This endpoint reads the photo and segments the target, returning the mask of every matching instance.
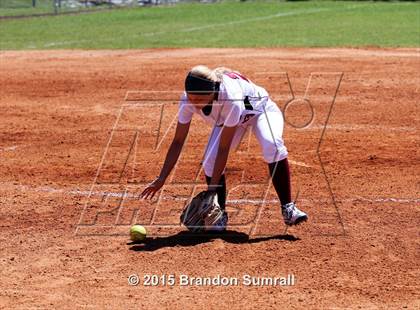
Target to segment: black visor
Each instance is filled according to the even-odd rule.
[[[210,80],[192,75],[191,72],[187,75],[185,82],[185,89],[187,93],[198,94],[206,95],[216,91],[216,83]]]

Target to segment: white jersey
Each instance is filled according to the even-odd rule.
[[[238,73],[232,72],[224,74],[220,86],[217,100],[213,101],[211,112],[206,114],[202,109],[199,109],[189,102],[186,92],[182,95],[180,102],[178,120],[181,123],[185,124],[191,121],[193,114],[198,114],[207,122],[213,125],[230,127],[243,125],[247,125],[248,121],[255,116],[267,112],[281,112],[275,103],[271,101],[267,92],[264,88],[256,85],[248,79]]]

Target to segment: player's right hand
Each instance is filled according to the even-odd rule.
[[[157,191],[164,185],[165,180],[159,177],[156,179],[144,189],[145,190],[141,193],[140,198],[148,199],[148,198],[152,199]]]

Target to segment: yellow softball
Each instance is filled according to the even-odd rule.
[[[141,241],[145,239],[147,234],[146,228],[141,225],[133,225],[130,229],[130,239],[133,241]]]

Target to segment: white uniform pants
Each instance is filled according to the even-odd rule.
[[[282,137],[284,124],[283,116],[281,112],[272,112],[268,112],[257,115],[252,118],[245,124],[238,126],[235,132],[231,145],[230,150],[234,149],[237,147],[246,131],[247,127],[251,126],[253,134],[255,135],[261,147],[264,159],[268,163],[272,163],[283,160],[287,157],[288,153]],[[207,176],[212,176],[218,149],[221,133],[223,127],[214,127],[206,148],[206,151],[203,162],[204,171]]]

